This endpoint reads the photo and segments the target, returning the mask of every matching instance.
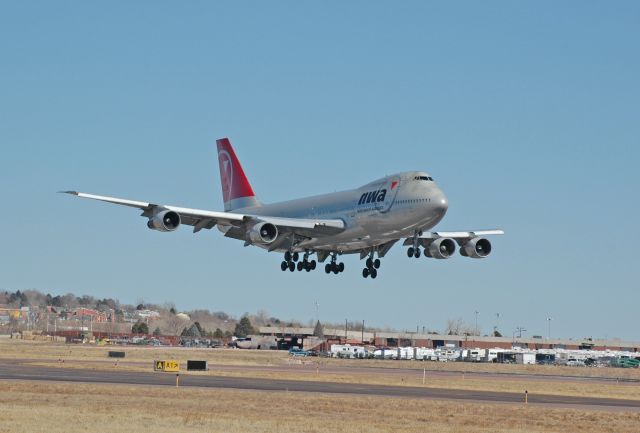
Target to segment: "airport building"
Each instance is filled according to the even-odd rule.
[[[259,327],[260,335],[274,337],[286,347],[287,343],[293,345],[300,345],[305,349],[312,349],[325,350],[333,344],[356,344],[390,348],[405,347],[422,347],[435,349],[441,347],[472,348],[486,349],[491,348],[501,348],[508,349],[515,348],[535,350],[548,349],[617,351],[632,352],[640,352],[640,343],[613,339],[608,340],[587,338],[583,339],[553,339],[533,337],[500,337],[411,333],[355,331],[335,328],[324,328],[322,339],[314,335],[314,327]]]

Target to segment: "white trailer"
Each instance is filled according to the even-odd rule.
[[[348,344],[344,345],[334,344],[331,347],[331,357],[348,358],[368,358],[368,353],[367,349],[361,346],[352,346]]]
[[[466,352],[466,356],[463,357],[464,360],[471,362],[481,362],[485,356],[486,349],[468,349]]]
[[[430,348],[418,347],[420,348],[415,348],[415,353],[414,358],[417,360],[427,361],[430,360],[434,361],[437,360],[437,357],[434,349]]]
[[[525,352],[515,353],[516,364],[532,365],[536,363],[536,358],[535,353]]]
[[[482,361],[487,362],[496,362],[496,361],[498,357],[498,353],[502,353],[506,350],[499,348],[493,348],[491,349],[487,349],[483,358]]]

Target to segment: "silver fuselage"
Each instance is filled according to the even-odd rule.
[[[401,173],[382,178],[355,189],[259,206],[236,209],[232,212],[249,215],[312,219],[342,219],[345,224],[345,230],[333,236],[305,239],[296,245],[298,249],[337,251],[343,253],[350,253],[385,244],[391,241],[413,236],[416,231],[427,231],[439,223],[447,211],[448,203],[445,195],[427,173],[418,171]],[[283,247],[276,250],[281,251],[288,249]]]

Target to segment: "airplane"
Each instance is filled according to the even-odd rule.
[[[320,263],[327,261],[324,268],[327,274],[344,272],[344,262],[338,262],[338,256],[345,254],[359,254],[361,260],[367,258],[361,276],[376,279],[382,259],[398,241],[402,240],[408,257],[420,258],[422,250],[426,258],[450,259],[458,247],[462,256],[479,259],[486,258],[493,248],[486,236],[505,234],[502,230],[430,232],[444,217],[448,209],[447,197],[428,173],[421,171],[408,171],[380,178],[355,189],[270,204],[263,204],[255,194],[228,138],[216,139],[224,208],[224,212],[186,208],[84,193],[75,191],[59,191],[76,196],[136,208],[142,211],[141,216],[148,218],[147,225],[149,229],[164,232],[175,231],[181,224],[192,226],[194,233],[216,227],[227,237],[243,241],[245,246],[253,246],[285,254],[280,267],[282,271],[310,271],[316,269],[315,255]]]

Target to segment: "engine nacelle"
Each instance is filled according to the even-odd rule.
[[[150,229],[159,231],[164,232],[168,232],[176,230],[179,226],[181,222],[180,217],[178,213],[173,211],[166,210],[157,213],[152,217],[148,219],[147,225]]]
[[[425,255],[432,258],[439,259],[447,259],[451,257],[455,253],[456,249],[456,243],[453,239],[449,238],[438,238],[429,244],[425,249]]]
[[[491,250],[491,244],[487,238],[476,237],[471,239],[464,244],[460,250],[461,255],[472,258],[485,258],[490,254]]]
[[[277,227],[273,224],[264,222],[253,225],[248,232],[248,236],[249,240],[253,243],[263,244],[267,244],[272,243],[276,239],[278,235],[278,231]]]

